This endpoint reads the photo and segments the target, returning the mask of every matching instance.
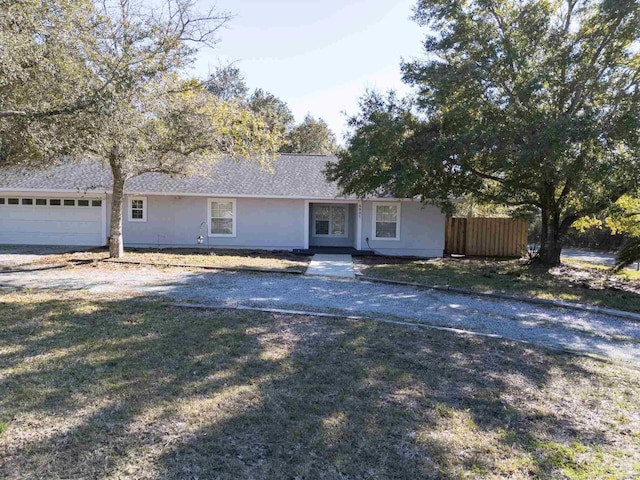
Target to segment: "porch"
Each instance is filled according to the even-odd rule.
[[[344,201],[338,202],[325,201],[321,202],[307,202],[306,221],[306,236],[308,240],[305,246],[305,250],[314,251],[314,253],[346,253],[351,254],[358,251],[360,246],[360,230],[359,206],[357,202],[348,202]]]

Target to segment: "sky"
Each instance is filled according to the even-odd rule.
[[[340,141],[345,131],[346,117],[344,113],[357,114],[358,100],[367,89],[408,91],[408,87],[401,82],[400,60],[420,57],[424,31],[410,19],[415,0],[410,0],[218,0],[215,6],[236,16],[220,31],[220,42],[215,49],[201,50],[193,71],[197,76],[204,77],[217,66],[233,62],[245,75],[249,89],[262,88],[286,101],[299,123],[307,113],[325,119]],[[208,0],[200,0],[201,7],[209,7]]]

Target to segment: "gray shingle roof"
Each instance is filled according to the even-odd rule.
[[[222,195],[241,195],[299,197],[308,197],[329,199],[339,197],[336,185],[327,181],[323,172],[328,161],[335,160],[334,156],[287,154],[281,154],[271,164],[271,171],[262,168],[255,163],[244,160],[238,162],[225,158],[216,163],[206,175],[191,177],[172,177],[162,174],[145,174],[127,181],[125,191],[133,193],[168,193]],[[8,189],[17,190],[26,189],[76,191],[96,190],[101,191],[110,190],[112,178],[108,167],[100,162],[81,161],[66,163],[49,169],[38,171],[29,171],[14,169],[0,171],[0,189]]]

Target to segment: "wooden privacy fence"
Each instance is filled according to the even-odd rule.
[[[448,217],[446,221],[445,238],[445,253],[473,256],[520,257],[526,252],[527,248],[528,221],[510,218],[458,218]]]

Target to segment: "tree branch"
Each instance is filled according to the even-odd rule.
[[[499,177],[498,177],[488,174],[481,172],[469,166],[469,170],[475,175],[481,178],[489,180],[495,181],[501,184],[504,184],[505,180]]]

